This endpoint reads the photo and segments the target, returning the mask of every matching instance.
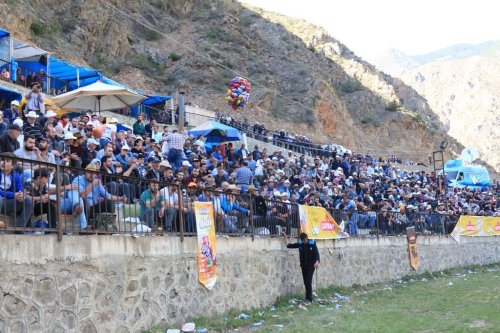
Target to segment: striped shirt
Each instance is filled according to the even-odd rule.
[[[173,134],[169,134],[166,138],[167,143],[168,141],[169,147],[170,149],[174,149],[181,150],[184,148],[184,144],[187,138],[187,136],[179,133],[171,133]]]
[[[35,123],[32,125],[27,122],[26,121],[23,125],[22,130],[23,128],[23,133],[25,136],[30,135],[34,136],[36,140],[37,139],[40,138],[43,134],[43,129],[41,125],[37,123]]]

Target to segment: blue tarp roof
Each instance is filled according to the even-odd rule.
[[[0,38],[2,38],[10,35],[11,34],[7,31],[2,29],[0,29]]]
[[[188,134],[198,137],[202,135],[207,138],[207,143],[216,143],[226,141],[237,141],[241,139],[240,134],[238,130],[234,128],[224,124],[219,123],[213,120],[211,120],[188,131]]]
[[[54,78],[68,82],[70,90],[77,88],[78,84],[78,70],[79,72],[80,86],[85,86],[93,83],[102,78],[102,76],[100,72],[96,70],[81,66],[74,65],[68,62],[52,57],[49,59],[50,65],[50,76]]]
[[[142,102],[143,105],[154,105],[152,104],[162,103],[171,99],[173,98],[171,96],[167,96],[155,95],[153,96],[149,96],[143,101]]]
[[[6,100],[10,105],[10,102],[14,100],[18,100],[20,102],[22,98],[22,95],[18,92],[14,90],[5,87],[1,87],[0,85],[0,100]]]

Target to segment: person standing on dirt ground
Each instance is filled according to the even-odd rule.
[[[282,232],[283,237],[287,248],[299,248],[300,267],[301,266],[303,281],[305,286],[306,292],[306,298],[303,304],[309,304],[313,301],[312,287],[312,283],[314,271],[319,268],[320,264],[320,257],[318,249],[315,240],[309,239],[307,233],[301,233],[299,236],[299,241],[293,244],[289,243],[286,233]]]

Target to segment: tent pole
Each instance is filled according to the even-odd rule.
[[[50,93],[51,84],[50,69],[50,53],[47,53],[47,88],[46,92],[48,96]]]
[[[12,60],[14,57],[14,46],[13,37],[11,33],[9,31],[9,54],[6,60],[10,62],[9,67],[9,73],[12,69]],[[11,76],[12,78],[12,74],[11,72]]]
[[[184,97],[185,92],[179,92],[179,99],[178,103],[179,111],[178,124],[178,128],[179,132],[182,132],[184,129],[185,110]]]
[[[77,78],[77,88],[81,87],[80,86],[80,72],[78,66],[76,70]]]
[[[103,96],[97,96],[98,102],[98,111],[99,113],[97,114],[101,115],[101,97]]]

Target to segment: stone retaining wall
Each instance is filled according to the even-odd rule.
[[[297,250],[286,250],[281,240],[266,238],[259,239],[219,237],[217,245],[219,279],[213,290],[209,292],[197,282],[195,238],[187,238],[181,243],[178,238],[165,237],[73,236],[58,242],[55,236],[2,235],[0,241],[0,332],[139,332],[159,322],[178,323],[197,316],[219,314],[231,310],[266,306],[273,303],[279,295],[290,293],[304,293],[299,271]],[[320,241],[319,245],[322,261],[317,280],[318,286],[363,284],[393,280],[412,273],[407,258],[406,241],[405,237],[386,237]],[[449,237],[420,237],[418,241],[422,263],[417,273],[473,264],[486,264],[500,262],[500,237],[467,238],[465,244],[458,244]]]

